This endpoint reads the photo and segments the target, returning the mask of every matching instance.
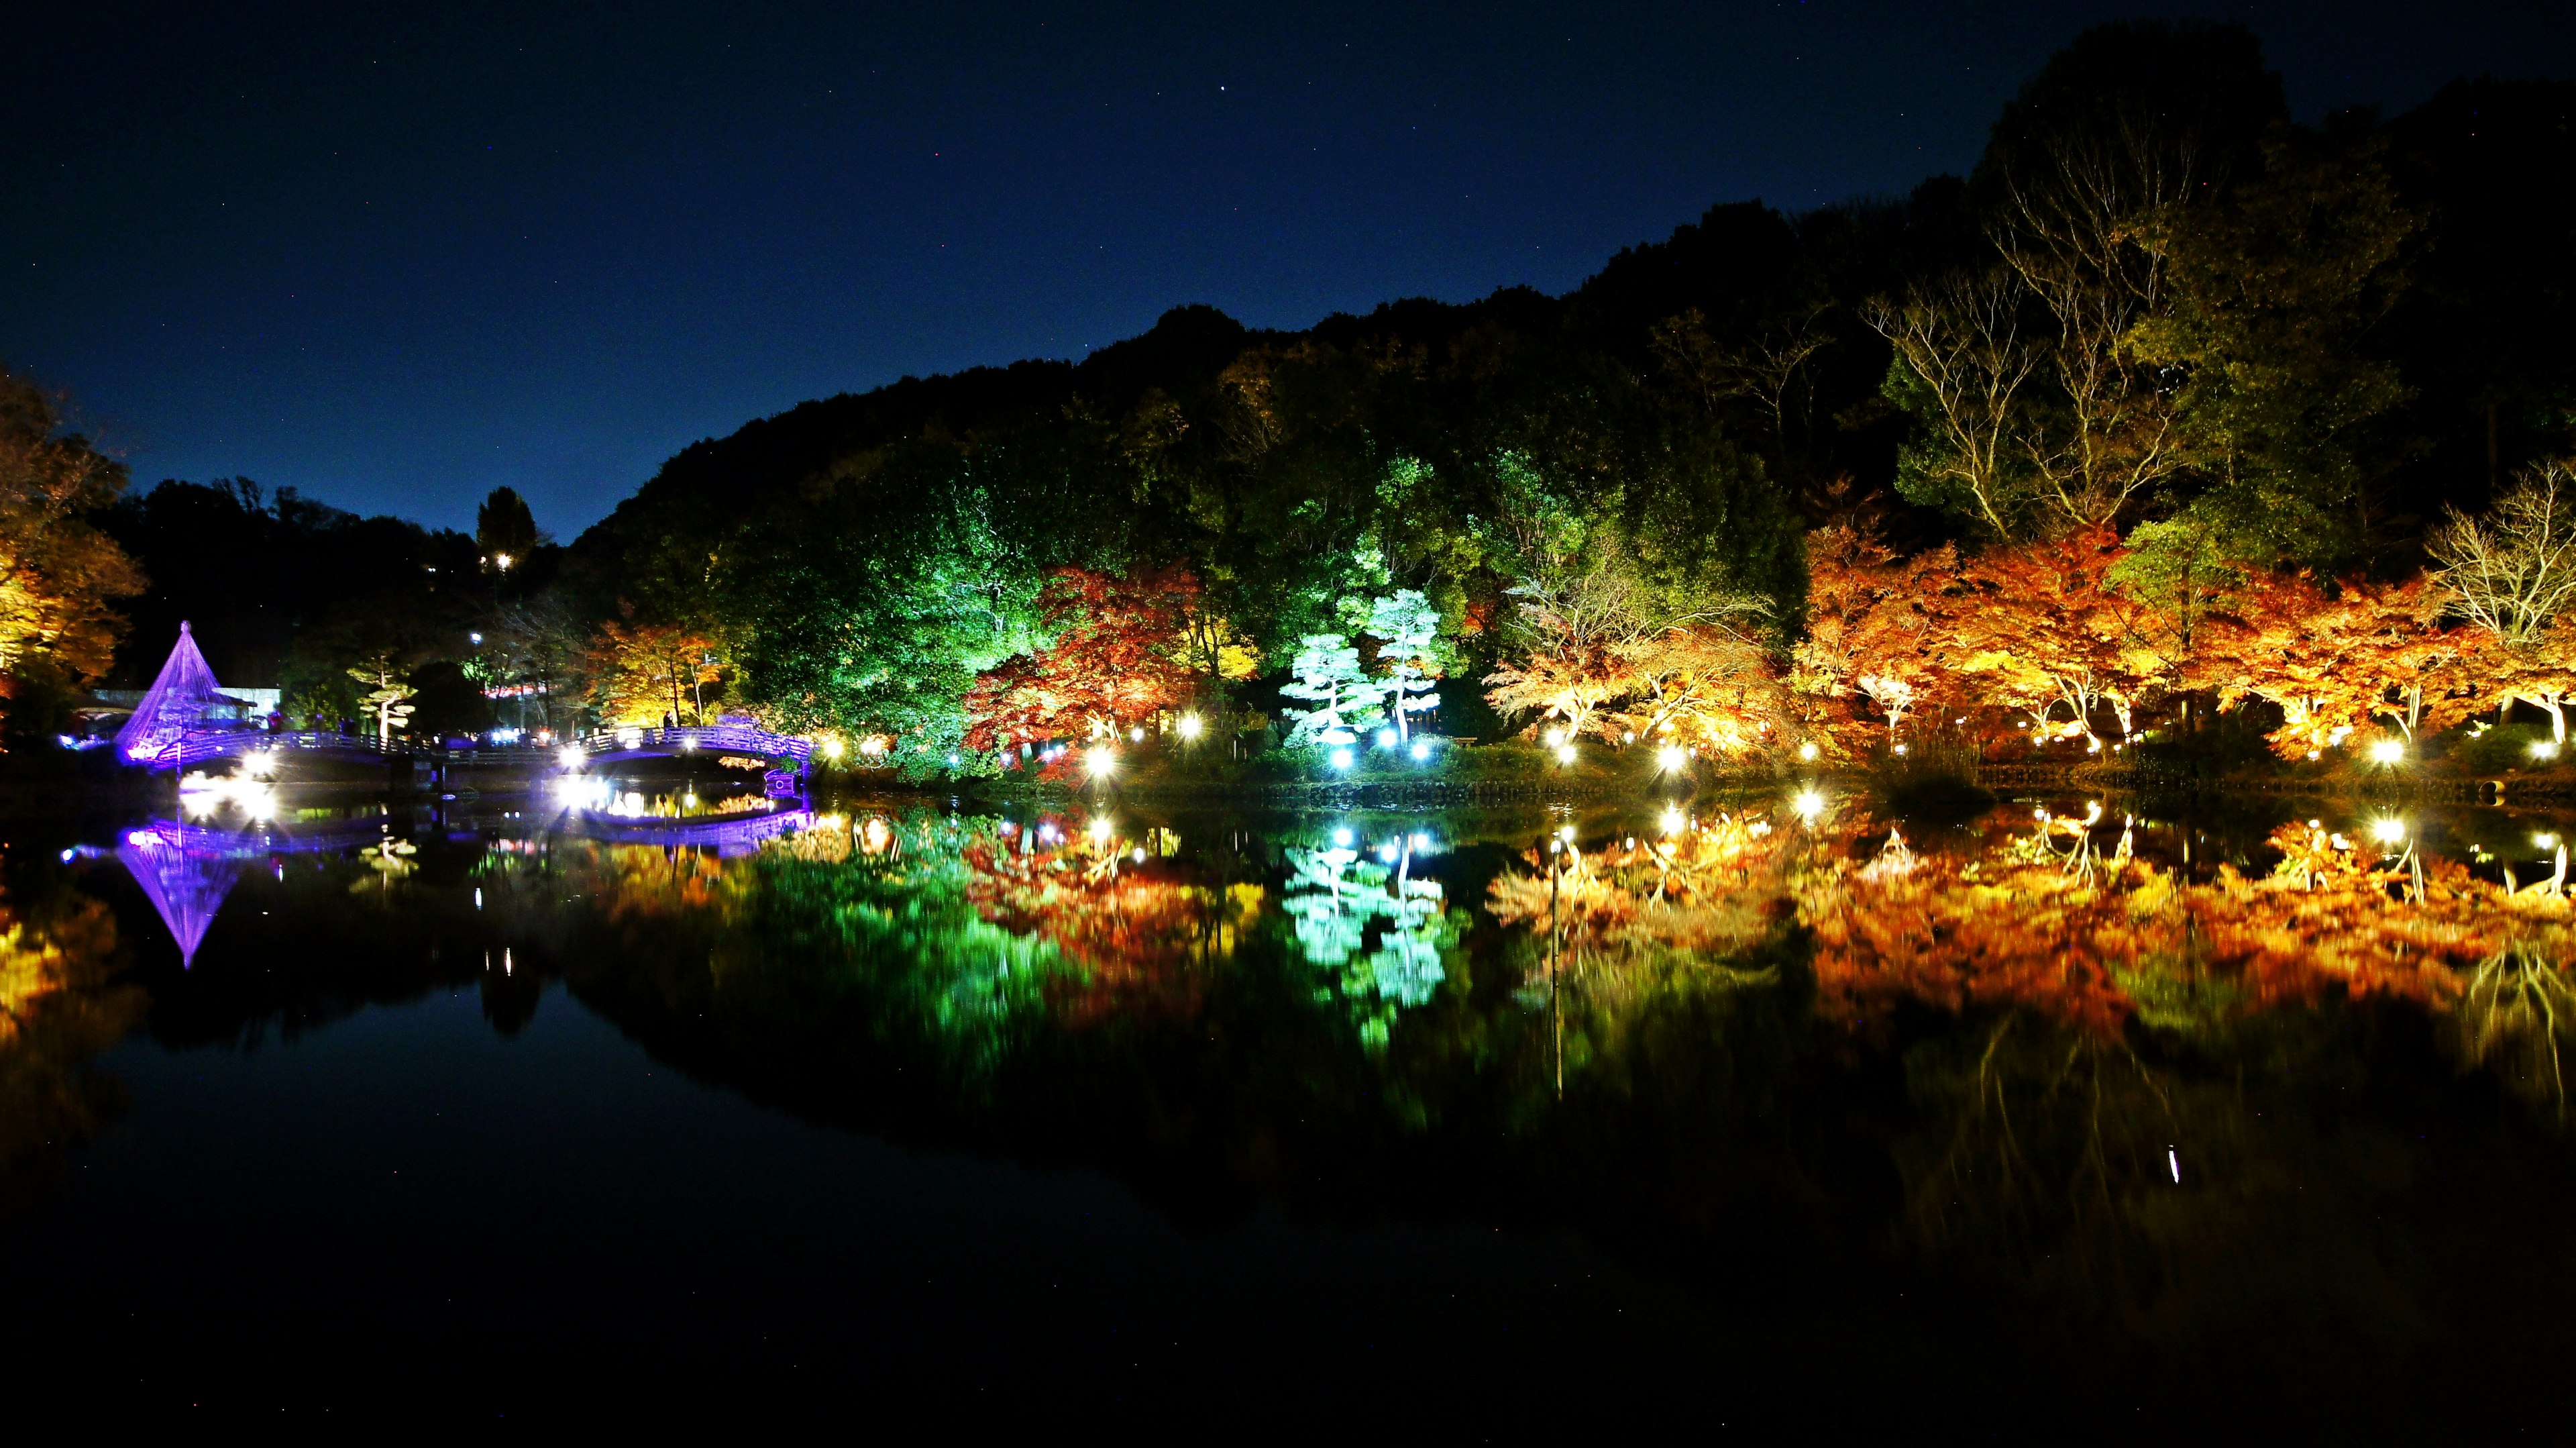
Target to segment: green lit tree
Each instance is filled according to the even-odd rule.
[[[1409,589],[1373,600],[1367,632],[1381,640],[1380,659],[1387,666],[1383,686],[1400,739],[1410,739],[1409,715],[1438,707],[1435,677],[1424,666],[1433,663],[1441,617],[1422,591]]]
[[[1353,742],[1356,731],[1381,720],[1382,687],[1362,670],[1357,649],[1339,634],[1306,635],[1292,665],[1299,678],[1279,690],[1284,696],[1314,703],[1313,709],[1285,708],[1282,712],[1294,722],[1286,743],[1291,748],[1344,745]]]

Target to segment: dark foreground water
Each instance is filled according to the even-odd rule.
[[[2138,1438],[2195,1430],[2477,1437],[2563,1431],[2560,1380],[2576,1342],[2576,1160],[2560,1057],[2576,1026],[2561,821],[2525,814],[2065,798],[1913,817],[1861,796],[1781,795],[1574,813],[1232,816],[1124,804],[1033,815],[857,799],[772,817],[568,821],[490,811],[340,812],[5,826],[9,936],[0,955],[0,1352],[22,1412],[556,1417],[811,1414],[863,1428],[1132,1418],[1198,1434],[1571,1431]]]

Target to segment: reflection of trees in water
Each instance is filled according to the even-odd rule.
[[[2476,964],[2469,972],[2452,1014],[2450,1036],[2464,1065],[2494,1070],[2513,1092],[2544,1107],[2561,1124],[2567,1120],[2567,1083],[2561,1043],[2576,1037],[2576,984],[2570,984],[2569,968],[2576,946],[2565,929],[2554,929],[2513,941]]]
[[[1461,940],[1467,914],[1447,909],[1440,882],[1414,876],[1417,840],[1409,835],[1385,846],[1375,861],[1344,845],[1287,848],[1284,853],[1292,873],[1278,907],[1291,923],[1300,956],[1308,965],[1331,973],[1332,985],[1318,995],[1337,995],[1354,1017],[1364,1045],[1385,1048],[1400,1012],[1430,1003],[1449,974],[1448,961]]]
[[[133,1029],[148,1003],[141,989],[117,982],[118,939],[115,921],[101,902],[64,891],[31,910],[14,901],[0,901],[0,1215],[18,1207],[64,1150],[87,1140],[124,1107],[117,1083],[88,1070],[89,1061]]]
[[[1265,893],[1257,885],[1205,885],[1175,859],[1179,837],[1157,827],[1132,836],[1113,827],[1071,829],[1051,818],[1029,827],[979,829],[958,851],[969,899],[983,920],[1048,942],[1070,967],[1050,980],[1050,1002],[1068,1021],[1096,1021],[1122,1011],[1149,1009],[1184,1018],[1196,1012],[1209,966],[1233,956],[1243,933],[1260,914]]]
[[[2104,1318],[2190,1351],[2243,1352],[2249,1324],[2262,1324],[2259,1352],[2295,1361],[2307,1340],[2393,1344],[2421,1333],[2427,1283],[2393,1216],[2397,1199],[2409,1189],[2411,1133],[2383,1131],[2350,1112],[2350,1063],[2362,1047],[2346,1033],[2343,1006],[2273,1012],[2219,1055],[2170,1061],[2078,1024],[2016,1009],[1919,1041],[1904,1054],[1914,1125],[1891,1149],[1905,1188],[1901,1238],[1974,1292],[2040,1295],[2080,1316]]]

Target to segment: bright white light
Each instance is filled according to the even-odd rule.
[[[2309,761],[2314,761],[2320,758],[2320,752],[2316,750],[2311,750],[2307,752],[2306,757]]]
[[[1431,747],[1428,740],[1415,742],[1411,747],[1411,757],[1418,762],[1427,761],[1431,753]]]
[[[1338,770],[1347,770],[1352,767],[1354,760],[1353,752],[1347,748],[1336,748],[1330,753],[1329,760],[1332,767]]]
[[[1131,742],[1142,743],[1145,737],[1145,731],[1140,725],[1131,729],[1130,736]]]
[[[502,553],[495,555],[494,561],[497,571],[507,571],[515,561],[511,554]]]
[[[1200,718],[1194,712],[1182,715],[1178,722],[1178,731],[1185,740],[1197,740],[1201,735],[1204,727]]]
[[[1657,758],[1660,768],[1668,772],[1681,770],[1687,762],[1687,754],[1681,747],[1668,745],[1658,751]]]
[[[2374,742],[2370,748],[2370,757],[2373,762],[2381,764],[2396,764],[2405,758],[2405,747],[2401,741],[2393,739],[2383,739]]]
[[[1817,759],[1819,755],[1819,747],[1813,742],[1808,742],[1801,745],[1799,752],[1799,756],[1802,760],[1811,762]]]
[[[1104,745],[1094,747],[1086,752],[1086,770],[1093,777],[1106,777],[1116,768],[1116,757],[1113,750]]]
[[[2532,743],[2529,747],[2529,753],[2534,759],[2547,760],[2553,759],[2558,756],[2559,748],[2554,741],[2540,740]]]
[[[1395,730],[1388,728],[1379,730],[1375,737],[1376,746],[1383,749],[1393,748],[1399,740]]]
[[[586,752],[577,746],[566,745],[557,752],[557,762],[563,768],[569,770],[578,770],[586,760]]]
[[[1823,812],[1827,804],[1825,796],[1817,789],[1811,787],[1801,790],[1792,797],[1791,803],[1793,808],[1803,821],[1813,823]]]
[[[2551,832],[2544,832],[2533,835],[2532,842],[2535,847],[2544,850],[2550,850],[2556,848],[2559,842],[2558,836]]]
[[[1687,819],[1678,808],[1667,808],[1663,813],[1661,822],[1664,833],[1668,835],[1681,833],[1686,826]]]
[[[1559,839],[1568,844],[1572,843],[1576,837],[1575,827],[1569,824],[1561,827],[1558,833]]]
[[[1571,743],[1559,745],[1556,750],[1556,757],[1561,764],[1571,764],[1576,759],[1576,749]]]
[[[1431,848],[1429,838],[1425,834],[1417,832],[1409,836],[1409,843],[1412,850],[1416,853],[1426,853]]]
[[[1899,742],[1892,747],[1892,752],[1897,755],[1902,756],[1908,752],[1908,746]]]
[[[1550,729],[1544,733],[1544,742],[1552,748],[1564,742],[1564,731],[1560,729]]]
[[[1392,842],[1380,846],[1376,852],[1383,863],[1391,864],[1396,863],[1400,855],[1400,847]]]
[[[1353,832],[1347,828],[1336,828],[1333,832],[1332,837],[1334,844],[1339,847],[1349,848],[1354,842]]]
[[[2371,826],[2371,833],[2374,839],[2383,844],[2394,844],[2403,840],[2407,833],[2407,826],[2402,819],[2390,817],[2374,821]]]
[[[824,740],[821,745],[821,751],[827,759],[837,760],[843,757],[845,746],[841,739],[835,737]]]
[[[1106,817],[1095,817],[1090,822],[1088,828],[1089,837],[1095,841],[1106,841],[1114,831],[1112,821]]]

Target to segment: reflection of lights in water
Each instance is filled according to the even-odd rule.
[[[2405,747],[2401,741],[2393,739],[2384,739],[2372,743],[2369,753],[2373,762],[2385,765],[2401,762],[2405,756]]]
[[[215,777],[192,771],[183,776],[179,785],[179,801],[184,812],[199,818],[209,817],[227,805],[238,808],[253,819],[263,821],[273,818],[276,810],[275,794],[271,786],[244,773]]]
[[[1571,743],[1558,746],[1556,753],[1558,761],[1562,764],[1571,764],[1576,759],[1576,749]]]
[[[1391,749],[1398,743],[1398,737],[1395,730],[1389,728],[1379,730],[1375,737],[1376,746],[1383,749]]]
[[[2386,817],[2373,822],[2370,828],[2372,838],[2383,844],[2393,844],[2404,840],[2408,832],[2404,820],[2393,817]]]
[[[877,855],[887,853],[893,841],[893,832],[888,822],[882,817],[870,816],[860,829],[860,842],[863,852],[870,855]]]
[[[1340,770],[1348,770],[1353,766],[1354,758],[1352,751],[1347,748],[1338,748],[1331,751],[1330,762],[1333,768]]]
[[[1822,792],[1811,786],[1800,790],[1792,797],[1791,806],[1804,822],[1813,823],[1825,810],[1828,802]]]
[[[1686,816],[1677,808],[1667,808],[1663,813],[1661,822],[1664,833],[1668,835],[1681,833],[1687,825]]]
[[[1416,832],[1409,837],[1410,848],[1416,853],[1427,853],[1431,847],[1428,837],[1424,834]]]
[[[1391,865],[1397,862],[1400,857],[1401,851],[1398,845],[1390,842],[1380,846],[1376,852],[1383,862]]]

